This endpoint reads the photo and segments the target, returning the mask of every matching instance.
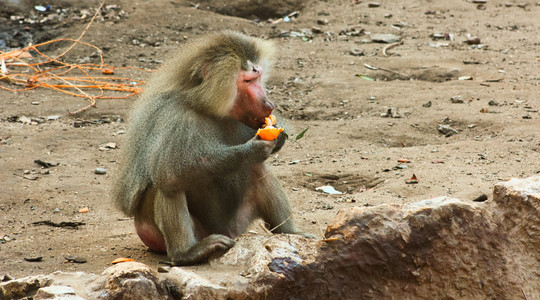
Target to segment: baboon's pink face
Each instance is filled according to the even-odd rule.
[[[249,64],[248,70],[244,71],[245,70],[240,71],[236,81],[237,87],[237,95],[230,112],[232,117],[250,127],[254,129],[260,128],[264,123],[264,118],[270,115],[275,107],[275,106],[268,98],[262,83],[263,69],[259,66],[248,62]]]

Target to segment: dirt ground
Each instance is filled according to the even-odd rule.
[[[103,11],[82,39],[102,49],[107,64],[155,69],[187,41],[205,33],[223,29],[231,29],[272,40],[278,48],[278,57],[267,88],[282,115],[293,128],[288,134],[293,137],[309,126],[304,137],[297,142],[291,141],[269,162],[288,193],[297,221],[302,229],[322,237],[327,225],[341,208],[389,203],[407,203],[443,195],[470,201],[485,193],[490,200],[493,184],[515,177],[526,177],[540,173],[540,60],[540,3],[525,0],[449,1],[409,0],[380,2],[380,6],[364,1],[310,1],[287,21],[253,20],[257,17],[240,18],[222,15],[209,10],[211,1],[203,1],[195,8],[189,1],[127,0],[108,0]],[[133,231],[132,221],[121,215],[110,202],[110,186],[116,173],[129,110],[135,96],[124,100],[98,100],[98,107],[76,115],[67,114],[87,105],[87,101],[48,89],[35,89],[27,92],[0,91],[0,278],[7,274],[16,277],[61,271],[82,271],[100,274],[116,257],[129,257],[154,267],[166,257],[147,251]],[[0,9],[0,39],[11,49],[55,38],[78,38],[100,1],[85,1],[86,8],[69,1],[48,1],[53,11],[41,13],[23,3]],[[91,49],[76,47],[66,56],[65,61],[97,61]],[[371,41],[372,34],[395,34],[403,43],[384,49],[388,44]],[[33,224],[38,221],[83,222],[77,229]],[[315,189],[328,184],[344,194],[330,196]],[[131,70],[118,73],[143,80],[150,76],[146,72]],[[44,47],[43,52],[54,55],[69,45]],[[457,130],[447,136],[439,131],[440,124]],[[38,21],[62,8],[61,14],[43,22]],[[417,185],[405,183],[414,173],[418,179]],[[57,164],[44,169],[34,160]],[[102,148],[106,143],[116,143],[117,149]],[[95,168],[107,169],[104,175],[95,174]],[[75,257],[84,259],[86,263],[72,262]],[[89,207],[87,214],[78,212],[83,207]],[[2,87],[18,87],[0,81]],[[41,257],[37,263],[26,260]]]

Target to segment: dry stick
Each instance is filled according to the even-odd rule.
[[[259,225],[265,233],[270,234],[272,234],[272,232],[267,228],[265,224],[267,223],[263,221],[264,222],[259,223]]]
[[[410,76],[403,75],[395,71],[388,69],[380,67],[377,67],[366,64],[364,64],[365,67],[372,70],[380,70],[385,71],[391,73],[392,73],[399,76],[407,79],[408,81],[410,78]]]
[[[288,217],[282,222],[273,228],[269,230],[271,231],[269,232],[272,232],[276,229],[283,225],[285,223],[292,218],[292,214]]]
[[[105,0],[103,0],[100,5],[96,11],[96,12],[81,34],[77,39],[76,41],[79,42],[81,39],[86,33],[96,17],[103,6],[105,2]],[[57,59],[61,57],[71,50],[76,44],[76,42],[72,44],[68,49],[58,56],[55,58]],[[103,59],[101,55],[101,51],[97,52],[100,54],[101,62],[103,65]]]
[[[268,173],[264,175],[257,179],[260,180],[265,179],[267,177],[271,175],[272,174],[268,172]]]
[[[387,54],[387,50],[388,50],[396,46],[404,44],[403,43],[403,41],[398,41],[400,42],[396,42],[388,45],[384,47],[382,51],[384,56],[388,56]]]
[[[68,66],[74,66],[71,64],[65,63],[57,60],[64,55],[77,44],[81,44],[95,49],[100,55],[101,65],[103,65],[103,59],[101,54],[101,50],[96,46],[88,43],[73,39],[69,38],[64,38],[60,39],[57,39],[45,42],[24,48],[22,49],[27,49],[35,51],[42,56],[49,60],[44,62],[39,62],[31,65],[42,65],[47,63],[54,62],[58,63],[62,65],[62,67],[55,68],[52,70],[62,68]],[[50,57],[43,53],[38,50],[37,47],[43,46],[48,44],[62,41],[69,41],[73,43],[68,50],[54,58]]]
[[[525,299],[528,300],[528,298],[523,289],[524,288],[520,288],[521,291]]]

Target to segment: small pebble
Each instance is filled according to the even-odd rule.
[[[319,19],[318,21],[317,19],[317,24],[322,25],[326,25],[330,22],[326,19]]]
[[[31,102],[32,105],[38,105],[41,103],[39,102],[35,101],[37,102]]]
[[[42,261],[42,257],[40,256],[36,256],[38,257],[26,257],[23,259],[29,262],[40,262]]]
[[[96,168],[94,172],[96,174],[102,175],[107,173],[106,169],[102,168]]]
[[[451,136],[458,133],[458,131],[457,130],[453,128],[448,125],[439,124],[438,129],[439,132],[443,134],[447,137]]]
[[[401,37],[397,35],[391,34],[370,34],[370,38],[371,38],[373,42],[382,43],[393,43],[401,41]]]
[[[350,54],[354,56],[361,56],[365,55],[364,50],[357,48],[353,48],[350,50]]]
[[[67,257],[63,257],[69,262],[78,263],[80,264],[88,262],[87,261],[87,259],[83,257],[65,256]]]
[[[463,99],[461,99],[461,96],[453,96],[455,97],[451,97],[450,100],[453,103],[464,103]]]
[[[481,43],[481,39],[478,37],[473,37],[471,38],[466,40],[463,42],[469,45],[477,45]]]
[[[317,27],[316,27],[315,26],[311,28],[312,32],[315,34],[319,34],[323,33],[323,30],[321,28]]]

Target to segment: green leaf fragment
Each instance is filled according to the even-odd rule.
[[[307,131],[310,128],[308,127],[306,128],[296,136],[295,140],[297,141],[301,139]]]

